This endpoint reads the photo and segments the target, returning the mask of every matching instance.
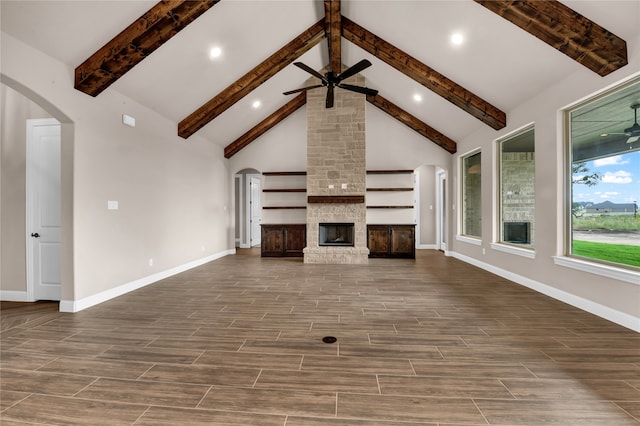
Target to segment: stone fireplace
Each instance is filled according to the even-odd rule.
[[[304,251],[304,263],[339,264],[368,264],[368,251],[366,239],[366,208],[365,201],[366,185],[365,130],[365,95],[336,88],[333,108],[325,108],[326,87],[307,91],[307,220],[307,245]],[[320,244],[320,224],[353,224],[352,244]],[[364,85],[364,77],[357,75],[344,81],[349,84]]]

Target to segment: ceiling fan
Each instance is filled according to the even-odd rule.
[[[358,73],[372,65],[370,61],[364,59],[339,74],[330,71],[323,75],[317,71],[301,62],[295,62],[294,65],[306,71],[321,80],[321,84],[310,86],[285,92],[282,94],[287,95],[321,87],[327,87],[327,92],[325,104],[326,108],[332,108],[334,104],[334,88],[336,87],[367,95],[376,96],[378,91],[370,88],[342,83],[342,81]]]
[[[634,123],[631,127],[624,129],[623,133],[604,133],[599,136],[606,137],[612,135],[623,135],[627,136],[626,143],[632,143],[640,140],[640,124],[638,124],[637,112],[640,107],[640,103],[634,104],[629,107],[634,110]]]

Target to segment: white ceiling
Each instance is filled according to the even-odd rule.
[[[592,72],[517,27],[472,1],[408,1],[342,0],[343,15],[418,59],[502,110],[508,111],[555,82],[575,72]],[[323,2],[311,0],[223,0],[170,40],[106,90],[115,90],[156,111],[177,123],[324,16]],[[154,5],[157,1],[24,1],[1,0],[1,29],[68,65],[70,72],[98,49]],[[380,94],[454,140],[460,140],[484,124],[361,49],[342,39],[342,58],[344,65],[350,66],[362,59],[369,59],[374,65],[363,72],[369,87],[379,90]],[[309,75],[292,64],[283,70],[199,131],[201,135],[224,148],[293,97],[285,97],[282,92],[304,86]],[[640,1],[563,1],[562,2],[628,41],[638,39],[640,24]],[[318,70],[329,63],[326,40],[298,59]],[[453,46],[448,40],[453,32],[462,32],[466,41],[462,46]],[[223,56],[212,62],[207,52],[213,45],[223,48]],[[422,95],[422,103],[416,103],[413,99],[415,92]],[[250,106],[256,99],[263,103],[258,110]]]

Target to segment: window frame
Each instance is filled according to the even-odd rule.
[[[475,155],[480,155],[480,193],[482,193],[482,147],[478,147],[463,154],[458,157],[459,181],[459,200],[458,205],[460,206],[458,216],[458,234],[456,237],[457,240],[480,246],[482,242],[482,197],[480,194],[480,235],[478,236],[465,233],[465,207],[466,209],[465,196],[466,192],[465,187],[467,181],[464,170],[465,160]]]
[[[562,172],[564,193],[562,207],[562,244],[558,246],[559,255],[553,256],[554,264],[561,266],[640,285],[640,268],[630,265],[576,255],[572,253],[573,237],[573,223],[572,210],[574,189],[572,168],[573,160],[573,147],[571,133],[571,113],[585,106],[600,100],[635,84],[640,84],[640,74],[636,74],[626,79],[617,82],[572,104],[560,109],[563,140],[563,147]]]
[[[492,249],[529,258],[535,258],[535,245],[523,245],[507,242],[503,240],[503,204],[502,187],[503,175],[502,144],[532,130],[534,134],[534,181],[534,211],[532,223],[534,224],[529,231],[532,236],[535,232],[535,173],[535,122],[531,122],[494,140],[494,168],[495,172],[494,177],[494,218],[493,223],[494,227],[493,238],[491,245]]]

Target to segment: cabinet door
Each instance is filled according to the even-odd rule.
[[[383,257],[388,256],[391,245],[389,235],[389,227],[385,225],[367,225],[367,239],[368,247],[370,251],[369,256],[372,257]]]
[[[284,252],[284,242],[282,225],[277,225],[273,226],[263,225],[261,233],[261,256],[282,256]]]
[[[285,256],[302,256],[304,247],[306,247],[306,225],[284,225],[284,234]]]
[[[394,257],[404,257],[415,258],[415,231],[413,226],[390,226],[391,244],[390,255]]]

